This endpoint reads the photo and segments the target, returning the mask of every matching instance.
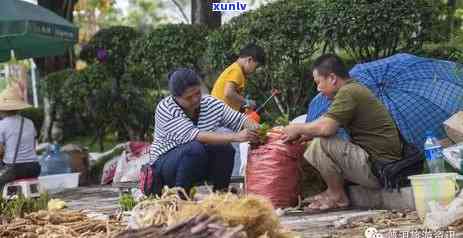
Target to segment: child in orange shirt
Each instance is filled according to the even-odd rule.
[[[242,94],[246,84],[246,76],[247,76],[255,72],[258,66],[265,64],[265,53],[262,48],[252,43],[250,43],[240,51],[238,59],[223,71],[215,83],[212,90],[211,95],[222,101],[235,110],[239,111],[242,106],[245,105],[255,107],[255,101],[246,99]]]

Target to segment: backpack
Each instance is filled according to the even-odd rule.
[[[409,143],[403,139],[401,135],[400,137],[403,142],[402,155],[402,159],[398,160],[388,160],[378,159],[373,161],[373,171],[377,177],[381,185],[384,189],[388,191],[392,191],[395,189],[400,192],[400,187],[409,185],[408,176],[419,174],[421,174],[423,170],[424,160],[424,156],[422,152],[413,144]]]

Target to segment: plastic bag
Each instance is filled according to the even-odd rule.
[[[459,143],[459,144],[448,147],[443,150],[444,158],[451,166],[459,171],[462,171],[463,157],[463,153],[462,155],[463,149],[463,143]]]
[[[101,184],[110,184],[113,180],[115,173],[117,167],[118,161],[121,156],[117,156],[105,163],[105,164],[103,168],[101,179]]]
[[[285,144],[281,142],[282,133],[277,130],[273,130],[267,134],[268,136],[267,144],[259,146],[258,148],[251,150],[248,159],[246,169],[246,186],[245,184],[246,193],[249,193],[263,196],[269,199],[276,208],[291,207],[297,205],[299,196],[301,195],[300,182],[301,176],[300,159],[303,158],[304,146],[297,144]]]
[[[129,143],[129,147],[128,149],[124,151],[118,161],[113,181],[113,183],[128,182],[138,182],[141,168],[144,164],[148,163],[150,159],[149,154],[146,150],[147,147],[145,143]],[[137,149],[135,151],[130,145],[137,145]]]
[[[463,195],[460,191],[460,193],[451,203],[446,206],[441,206],[438,202],[434,201],[429,202],[430,212],[427,213],[425,219],[424,224],[427,228],[435,230],[446,227],[456,221],[456,220],[463,219]]]
[[[247,163],[247,161],[249,150],[250,145],[249,142],[245,142],[243,143],[239,143],[240,157],[240,162],[239,175],[241,176],[245,175],[245,171]]]

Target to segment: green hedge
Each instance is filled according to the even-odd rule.
[[[131,45],[141,34],[133,28],[124,26],[116,26],[108,28],[102,29],[95,34],[90,40],[88,44],[83,48],[80,54],[80,58],[90,64],[96,63],[100,61],[96,53],[100,50],[105,50],[107,54],[107,59],[105,62],[115,76],[119,76],[124,73],[127,57],[131,51]]]
[[[172,24],[167,24],[159,27],[136,41],[132,51],[127,60],[127,72],[125,77],[132,80],[130,81],[145,80],[144,86],[153,89],[165,89],[167,81],[166,76],[172,70],[178,67],[190,67],[201,73],[201,58],[202,54],[206,48],[206,43],[205,39],[208,33],[206,28],[198,25]]]
[[[71,100],[75,98],[69,97],[68,90],[73,90],[73,88],[67,88],[66,84],[75,71],[71,69],[66,69],[61,71],[60,71],[49,74],[42,80],[40,80],[38,84],[39,90],[41,94],[49,99],[52,106],[61,107],[66,108],[66,103]]]
[[[389,56],[401,51],[406,51],[413,52],[422,48],[423,44],[433,38],[434,25],[438,22],[439,8],[437,1],[427,0],[382,0],[378,1],[364,0],[325,0],[323,6],[320,10],[320,21],[323,36],[325,40],[328,49],[333,49],[337,47],[347,52],[351,58],[359,62],[372,60]]]
[[[420,56],[440,59],[444,60],[448,60],[458,62],[463,64],[463,51],[460,46],[451,44],[430,44],[415,52],[415,54]]]

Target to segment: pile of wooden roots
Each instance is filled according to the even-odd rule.
[[[0,237],[9,238],[51,238],[55,237],[66,238],[85,237],[100,238],[113,237],[125,229],[127,227],[120,224],[119,222],[110,220],[106,221],[90,219],[87,216],[80,212],[72,211],[40,211],[25,215],[24,218],[16,218],[10,222],[0,225]]]
[[[211,193],[198,202],[197,201],[185,200],[180,199],[178,191],[171,190],[164,193],[161,197],[146,200],[136,205],[132,211],[132,220],[136,225],[133,230],[128,230],[115,237],[120,238],[139,238],[143,237],[162,238],[186,237],[191,238],[280,238],[291,238],[296,236],[290,232],[286,230],[281,226],[280,221],[273,208],[270,201],[259,197],[251,196],[239,196],[229,193]]]
[[[278,217],[269,201],[260,197],[248,196],[240,197],[230,193],[212,193],[199,202],[181,199],[177,190],[169,190],[160,197],[150,198],[138,203],[132,211],[132,216],[129,222],[129,228],[118,221],[112,220],[107,221],[91,219],[81,212],[71,211],[41,211],[28,214],[21,218],[16,218],[8,223],[0,224],[0,237],[11,238],[51,238],[55,237],[66,238],[70,237],[115,238],[139,238],[143,237],[154,238],[261,238],[291,238],[295,237],[291,232],[284,229],[281,225]]]
[[[166,228],[154,225],[149,227],[136,230],[128,230],[117,235],[116,238],[132,238],[136,237],[159,238],[201,238],[205,237],[212,238],[246,238],[247,236],[244,230],[244,225],[239,225],[232,228],[220,221],[220,219],[216,216],[209,216],[205,214],[201,215],[197,215],[179,223],[170,226]]]

